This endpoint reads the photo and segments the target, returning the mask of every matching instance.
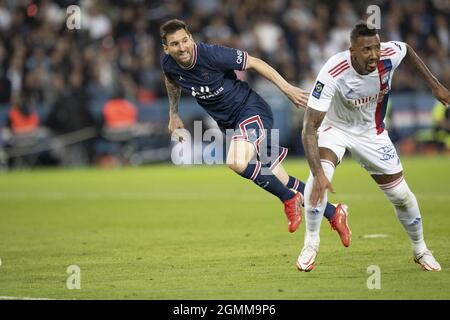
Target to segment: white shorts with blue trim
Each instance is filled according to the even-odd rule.
[[[373,132],[357,135],[345,132],[344,130],[332,126],[332,124],[321,125],[318,131],[318,143],[319,147],[331,149],[336,155],[340,163],[347,149],[355,160],[367,171],[372,175],[380,175],[384,174],[389,175],[395,174],[401,172],[403,168],[395,148],[386,130],[379,134]]]

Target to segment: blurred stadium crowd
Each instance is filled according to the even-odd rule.
[[[265,60],[278,70],[287,80],[309,90],[322,65],[333,54],[348,48],[350,30],[355,23],[365,17],[367,5],[375,4],[381,8],[381,40],[401,40],[411,45],[443,84],[450,86],[450,0],[411,1],[387,0],[357,1],[235,0],[113,1],[58,1],[0,0],[0,112],[2,116],[0,126],[12,128],[11,110],[15,108],[26,115],[36,114],[38,125],[47,129],[51,136],[66,135],[77,131],[80,135],[70,136],[67,145],[77,145],[87,153],[84,162],[93,163],[103,154],[116,154],[130,138],[130,133],[120,132],[117,139],[102,133],[105,126],[124,127],[108,121],[122,114],[129,123],[147,123],[137,136],[141,137],[138,148],[157,149],[169,141],[166,131],[165,90],[159,62],[162,51],[159,38],[159,24],[171,18],[183,19],[188,23],[196,41],[218,43],[242,49]],[[393,84],[394,92],[411,94],[429,94],[423,82],[407,67],[401,66],[396,74]],[[450,127],[447,110],[431,113],[432,105],[428,107],[432,120],[426,126],[440,126],[444,136],[438,143],[444,144]],[[66,10],[69,5],[78,5],[81,9],[81,30],[68,30],[66,23],[68,16]],[[280,93],[253,74],[245,73],[240,75],[260,90],[271,89],[275,95]],[[11,146],[10,135],[3,134],[0,145],[6,151]],[[115,106],[109,111],[105,111],[105,104],[113,100]],[[120,139],[118,150],[106,144],[112,140],[115,144]],[[128,111],[121,113],[114,108],[120,109],[125,104]],[[149,145],[143,146],[149,141],[148,137],[158,137]],[[58,161],[69,152],[63,148]],[[165,158],[163,154],[150,159]],[[88,127],[93,131],[82,131]],[[137,137],[134,130],[131,137]]]

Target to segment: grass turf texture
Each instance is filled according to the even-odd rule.
[[[322,223],[320,251],[314,271],[300,274],[295,267],[295,261],[303,244],[304,222],[296,233],[289,235],[282,204],[274,197],[222,166],[199,166],[186,168],[164,165],[112,170],[87,169],[83,170],[39,170],[31,172],[14,172],[0,175],[0,296],[76,299],[450,299],[450,249],[448,244],[450,225],[450,182],[449,158],[403,158],[408,183],[418,199],[421,207],[427,244],[433,250],[443,269],[440,273],[423,272],[413,261],[409,241],[387,200],[370,178],[354,161],[345,161],[337,170],[333,184],[337,192],[329,200],[347,202],[350,207],[349,223],[353,233],[351,246],[347,249],[342,246],[336,232],[331,230],[326,220]],[[81,290],[67,290],[68,265],[78,265],[81,270]],[[291,160],[284,163],[288,172],[306,181],[308,170],[306,161]],[[381,290],[369,290],[366,285],[369,275],[366,270],[372,264],[381,268]],[[365,234],[387,234],[388,238],[364,238]]]

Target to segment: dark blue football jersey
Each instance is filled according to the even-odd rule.
[[[255,94],[246,82],[238,80],[234,71],[237,70],[245,70],[248,55],[247,52],[218,45],[211,45],[203,43],[194,44],[194,57],[193,64],[188,68],[184,68],[178,64],[173,58],[168,55],[163,55],[161,59],[161,66],[166,76],[173,82],[180,86],[182,90],[194,96],[198,102],[218,124],[221,128],[228,128],[232,126],[236,118],[245,105],[245,102],[251,92]]]

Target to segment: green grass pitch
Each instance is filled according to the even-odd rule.
[[[440,273],[423,272],[413,261],[409,241],[396,217],[390,204],[371,179],[352,159],[346,159],[336,172],[333,184],[337,192],[329,200],[346,202],[350,207],[349,223],[353,233],[351,246],[345,249],[325,219],[322,224],[320,250],[315,268],[311,273],[299,273],[295,267],[295,261],[303,244],[304,222],[296,233],[289,235],[281,201],[222,166],[177,167],[169,164],[136,168],[112,169],[41,170],[0,174],[0,298],[17,297],[68,299],[388,299],[450,299],[450,158],[403,158],[407,182],[418,198],[421,208],[427,245],[433,250],[443,269]],[[308,171],[307,162],[298,160],[287,160],[285,166],[289,173],[306,181]],[[69,290],[66,286],[69,265],[78,265],[81,271],[81,289]],[[368,290],[366,281],[370,276],[366,269],[372,265],[379,266],[381,273],[381,289]],[[386,238],[366,238],[371,234],[385,234]]]

